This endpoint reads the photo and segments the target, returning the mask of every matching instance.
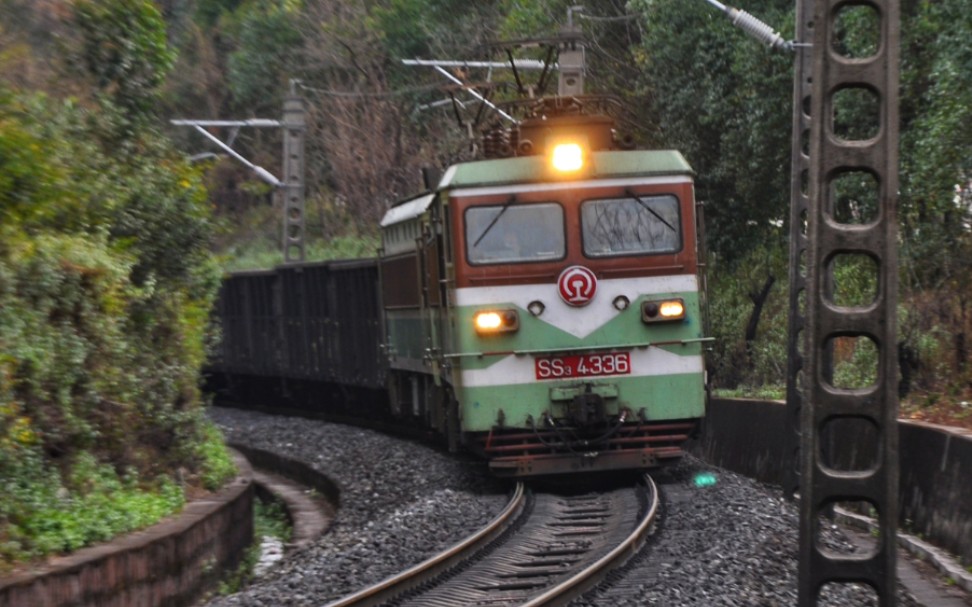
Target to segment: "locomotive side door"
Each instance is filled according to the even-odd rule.
[[[442,380],[444,345],[443,334],[446,316],[445,309],[447,302],[445,295],[445,267],[441,200],[437,197],[431,204],[423,226],[421,244],[419,248],[421,271],[423,308],[427,340],[425,355],[430,365],[435,385],[441,387]]]
[[[451,351],[451,338],[448,291],[450,262],[446,210],[441,194],[433,201],[425,218],[419,250],[421,269],[423,317],[426,331],[427,346],[425,355],[432,377],[432,385],[428,391],[428,409],[430,426],[440,432],[446,439],[450,451],[456,452],[461,440],[460,415],[451,384],[449,363],[445,355]]]

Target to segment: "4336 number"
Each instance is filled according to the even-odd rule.
[[[630,354],[626,352],[617,353],[574,355],[539,358],[535,359],[535,373],[537,379],[554,379],[610,375],[622,375],[631,373]]]

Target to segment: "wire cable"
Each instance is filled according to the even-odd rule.
[[[593,16],[580,12],[576,15],[580,18],[591,21],[604,22],[613,22],[628,21],[638,19],[641,15],[628,15],[613,17],[605,17]]]
[[[323,89],[306,85],[298,82],[297,86],[301,89],[321,95],[342,98],[389,98],[419,92],[425,92],[443,88],[441,84],[432,84],[410,87],[384,92],[340,91],[329,89]]]

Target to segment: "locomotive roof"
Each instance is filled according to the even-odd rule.
[[[380,223],[381,228],[387,227],[415,217],[424,213],[434,198],[434,194],[427,193],[399,202],[385,213]]]
[[[546,166],[548,160],[546,156],[537,155],[486,160],[457,164],[447,170],[439,184],[438,189],[472,186],[548,181],[550,173]],[[694,175],[694,171],[679,151],[671,150],[629,151],[613,151],[595,151],[590,154],[592,169],[584,174],[583,179],[614,177]]]
[[[477,161],[453,165],[447,170],[439,184],[437,190],[461,187],[540,182],[550,180],[546,155],[527,156]],[[694,172],[680,152],[673,150],[651,150],[647,151],[596,151],[591,153],[592,170],[585,172],[582,178],[586,180],[602,178],[675,176],[693,176]],[[385,213],[379,225],[384,228],[415,218],[426,212],[434,197],[434,193],[425,193],[397,203]]]

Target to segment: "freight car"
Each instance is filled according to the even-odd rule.
[[[505,136],[506,156],[450,166],[434,189],[391,207],[381,222],[382,248],[377,259],[290,265],[270,271],[233,274],[224,283],[220,306],[224,339],[217,371],[239,382],[242,377],[274,377],[305,393],[316,382],[386,391],[387,411],[367,413],[418,423],[440,434],[453,449],[463,448],[485,457],[496,475],[529,476],[653,467],[682,455],[682,446],[705,413],[705,383],[698,247],[692,169],[678,152],[631,150],[616,140],[610,118],[558,112],[542,106]]]

